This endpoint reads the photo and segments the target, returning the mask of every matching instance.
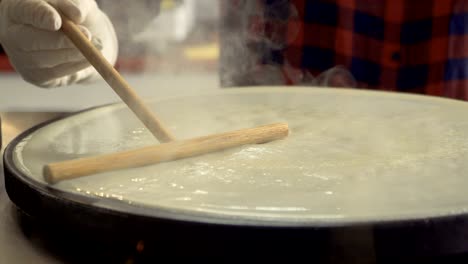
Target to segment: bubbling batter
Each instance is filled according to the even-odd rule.
[[[288,138],[266,144],[245,146],[197,157],[138,168],[106,173],[63,182],[53,186],[62,190],[121,201],[142,206],[167,208],[211,215],[270,221],[292,221],[296,222],[376,220],[413,218],[453,214],[468,211],[468,196],[465,191],[468,181],[468,103],[428,97],[333,89],[304,88],[252,88],[240,91],[227,91],[217,95],[179,98],[151,103],[154,109],[179,139],[188,138],[276,122],[287,122],[292,130]],[[41,173],[42,166],[51,162],[135,148],[158,143],[127,108],[120,104],[79,114],[44,127],[26,139],[17,147],[15,161],[23,172],[38,181],[44,182]]]

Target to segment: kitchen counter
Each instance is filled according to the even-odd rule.
[[[0,112],[33,112],[40,111],[45,112],[70,111],[74,111],[105,104],[120,101],[120,99],[110,87],[102,80],[97,81],[86,85],[76,85],[51,89],[46,89],[38,88],[25,82],[16,74],[0,73]],[[199,94],[217,90],[219,86],[217,72],[211,73],[160,73],[124,74],[123,76],[142,98],[162,98],[174,96]]]

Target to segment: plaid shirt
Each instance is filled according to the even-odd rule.
[[[282,84],[306,84],[319,74],[337,65],[341,65],[349,71],[357,82],[357,87],[427,94],[468,100],[468,0],[225,0],[222,5],[221,50],[221,83],[225,86],[237,85]]]

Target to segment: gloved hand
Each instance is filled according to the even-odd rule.
[[[94,0],[0,0],[0,42],[17,72],[27,81],[41,87],[54,87],[87,81],[96,77],[97,73],[63,33],[59,31],[62,22],[58,10],[79,25],[82,30],[110,63],[114,64],[117,57],[117,40],[113,26],[109,19],[99,8]]]

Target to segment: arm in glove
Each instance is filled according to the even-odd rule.
[[[59,31],[62,22],[59,11],[79,25],[82,31],[103,54],[110,63],[114,64],[117,57],[117,41],[114,29],[109,19],[98,7],[94,0],[0,0],[0,42],[4,48],[14,68],[26,81],[41,87],[54,87],[87,81],[97,76],[97,73],[63,33]]]

